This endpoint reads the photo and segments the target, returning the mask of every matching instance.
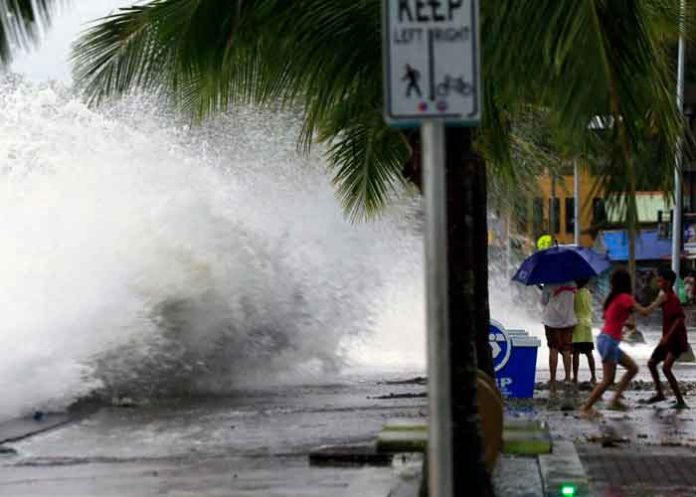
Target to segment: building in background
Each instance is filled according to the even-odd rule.
[[[575,202],[579,201],[574,197],[574,177],[571,169],[561,177],[553,178],[547,175],[539,179],[539,194],[532,199],[531,212],[531,220],[526,232],[535,239],[544,234],[549,234],[560,244],[567,244],[574,243],[575,220],[574,216]],[[592,177],[584,169],[580,167],[580,218],[581,246],[592,246],[595,234],[593,229],[603,225],[606,220],[605,202]]]
[[[539,179],[538,195],[531,199],[525,212],[519,212],[514,223],[517,235],[522,235],[532,241],[546,234],[550,235],[560,244],[574,244],[575,217],[574,212],[576,199],[574,195],[574,180],[573,173],[554,178],[546,176]],[[624,228],[623,211],[616,205],[620,204],[619,198],[607,198],[591,175],[581,168],[579,185],[580,201],[580,221],[581,245],[588,247],[594,246],[597,238],[603,230],[620,229]],[[638,192],[636,197],[639,223],[641,228],[658,229],[668,237],[671,202],[660,192]]]

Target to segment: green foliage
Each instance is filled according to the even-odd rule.
[[[489,18],[489,34],[496,38],[504,37],[506,46],[518,48],[514,50],[488,49],[485,54],[496,72],[495,80],[504,83],[496,88],[502,101],[526,101],[548,109],[553,115],[553,125],[557,132],[556,142],[564,144],[570,155],[587,153],[596,147],[619,146],[625,152],[639,152],[645,141],[647,129],[654,130],[664,143],[665,152],[672,151],[684,125],[675,104],[676,85],[672,68],[669,64],[667,40],[677,37],[679,26],[679,2],[667,0],[611,0],[558,0],[546,2],[501,1]],[[587,127],[595,116],[612,116],[620,124],[599,135]],[[665,155],[671,164],[663,171],[671,171],[673,153]],[[627,139],[622,142],[619,135],[624,127]]]
[[[351,218],[358,219],[375,213],[403,180],[401,172],[412,151],[401,132],[387,128],[379,116],[382,108],[380,0],[204,0],[156,0],[120,11],[96,23],[75,46],[76,77],[94,102],[138,88],[157,92],[198,120],[239,103],[274,104],[304,111],[304,131],[299,145],[306,150],[315,139],[328,145],[327,154],[339,197]],[[570,157],[604,157],[594,172],[613,180],[639,175],[649,170],[665,188],[671,186],[675,145],[684,125],[675,104],[674,72],[669,54],[680,27],[679,0],[493,0],[481,2],[484,97],[484,120],[477,143],[502,188],[531,183],[528,178]],[[617,125],[601,133],[587,128],[594,116],[612,116]],[[659,150],[648,168],[642,165],[647,139]],[[540,131],[539,123],[548,123],[548,129]]]
[[[329,164],[335,173],[333,182],[338,191],[339,198],[350,218],[354,220],[364,219],[369,214],[377,212],[387,203],[391,196],[404,181],[401,172],[403,164],[407,161],[410,155],[410,148],[400,132],[384,127],[381,113],[375,112],[371,121],[364,119],[350,121],[338,135],[327,135]]]
[[[137,88],[159,93],[198,120],[236,104],[279,104],[292,109],[303,108],[304,124],[300,146],[307,150],[315,138],[329,145],[328,152],[339,197],[350,216],[356,219],[375,213],[388,199],[395,186],[403,182],[401,170],[409,155],[408,145],[401,134],[388,128],[380,117],[381,103],[380,3],[376,1],[322,0],[235,2],[219,0],[158,0],[142,6],[124,9],[105,19],[89,31],[75,47],[76,78],[83,83],[90,98],[95,102]]]
[[[493,130],[487,127],[480,133],[476,144],[488,164],[494,165],[494,174],[489,176],[489,197],[492,207],[509,212],[520,212],[522,206],[526,207],[530,200],[539,193],[538,178],[542,175],[547,174],[560,177],[566,164],[563,152],[554,140],[552,125],[549,112],[539,107],[526,106],[519,108],[513,115],[504,119],[500,117],[493,122],[500,124],[505,122],[505,131]],[[505,138],[504,144],[495,142]]]
[[[53,5],[59,3],[54,0],[0,0],[0,68],[10,63],[12,54],[17,49],[25,49],[38,37],[41,27],[48,24]]]
[[[687,152],[691,150],[691,135],[681,136],[686,126],[676,105],[676,83],[671,50],[682,26],[688,27],[688,19],[680,18],[680,1],[588,0],[567,1],[559,0],[555,2],[534,2],[534,8],[529,1],[499,2],[494,17],[488,18],[490,32],[505,38],[507,46],[518,47],[533,40],[534,49],[498,50],[492,48],[487,57],[495,68],[505,70],[495,80],[504,82],[505,86],[496,88],[500,101],[520,100],[549,111],[554,146],[567,158],[581,158],[599,180],[596,185],[601,194],[628,193],[623,195],[609,195],[611,207],[624,216],[632,241],[638,224],[635,192],[641,187],[661,188],[668,195],[672,194],[676,148],[680,138]],[[603,129],[588,128],[588,124],[596,121],[596,115],[607,125]],[[634,244],[630,243],[629,253],[634,254]],[[510,25],[523,28],[510,30]]]

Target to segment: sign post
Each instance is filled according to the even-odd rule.
[[[474,126],[480,123],[481,109],[478,18],[479,14],[479,0],[384,0],[383,8],[385,107],[385,119],[393,127],[421,127],[426,223],[425,252],[426,256],[428,396],[429,400],[428,476],[430,497],[453,497],[451,393],[449,348],[447,229],[445,154],[445,124]]]
[[[448,279],[446,217],[446,182],[444,164],[445,147],[443,123],[429,120],[423,122],[421,130],[426,218],[425,242],[426,274],[427,375],[428,379],[429,427],[428,445],[429,495],[436,497],[453,497],[451,397],[449,346]]]

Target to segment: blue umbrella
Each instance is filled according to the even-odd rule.
[[[610,263],[607,257],[589,248],[574,246],[557,246],[536,252],[524,261],[512,279],[527,285],[561,283],[581,279],[588,279],[598,275],[610,268]]]

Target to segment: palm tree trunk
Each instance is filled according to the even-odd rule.
[[[636,274],[637,270],[636,257],[636,241],[638,229],[638,222],[636,196],[636,184],[635,171],[633,166],[633,162],[629,160],[629,164],[627,166],[629,178],[629,186],[627,210],[628,238],[629,245],[628,266],[629,273],[631,277],[632,287],[632,292],[635,296],[636,286]]]
[[[476,307],[477,315],[475,328],[476,358],[479,369],[494,377],[494,369],[488,337],[488,323],[490,318],[488,296],[488,257],[487,202],[487,170],[483,161],[479,157],[480,165],[473,172],[476,183],[475,192],[477,196],[475,204],[478,208],[473,219],[475,223],[474,227],[476,240],[476,261],[479,261],[479,272],[476,279],[476,293],[477,302]],[[418,188],[419,192],[423,192],[422,177],[422,163],[420,133],[407,133],[407,139],[413,151],[411,158],[405,166],[403,173],[406,178]],[[447,141],[447,157],[459,157],[460,162],[462,154],[452,141],[460,138],[456,137]],[[458,130],[448,130],[448,133],[455,133]],[[448,134],[448,138],[454,135]]]
[[[635,184],[629,186],[629,193],[627,219],[628,223],[628,272],[631,276],[631,291],[635,296],[636,290],[636,239],[638,236],[638,209],[636,205],[636,199]]]
[[[487,170],[485,161],[477,154],[473,154],[474,163],[472,163],[470,173],[474,182],[473,195],[474,214],[473,219],[474,224],[475,276],[474,311],[476,312],[475,325],[476,358],[478,369],[486,372],[489,376],[494,377],[494,368],[491,350],[489,342],[489,325],[490,319],[488,285],[488,228],[487,221],[488,217],[487,200]]]
[[[488,343],[488,331],[489,311],[488,306],[486,177],[485,164],[479,155],[472,150],[472,131],[468,128],[448,128],[446,133],[447,223],[448,239],[450,342],[452,420],[454,496],[472,495],[479,497],[493,496],[490,478],[484,465],[479,415],[476,402],[477,355],[486,370],[492,371],[491,355]]]

